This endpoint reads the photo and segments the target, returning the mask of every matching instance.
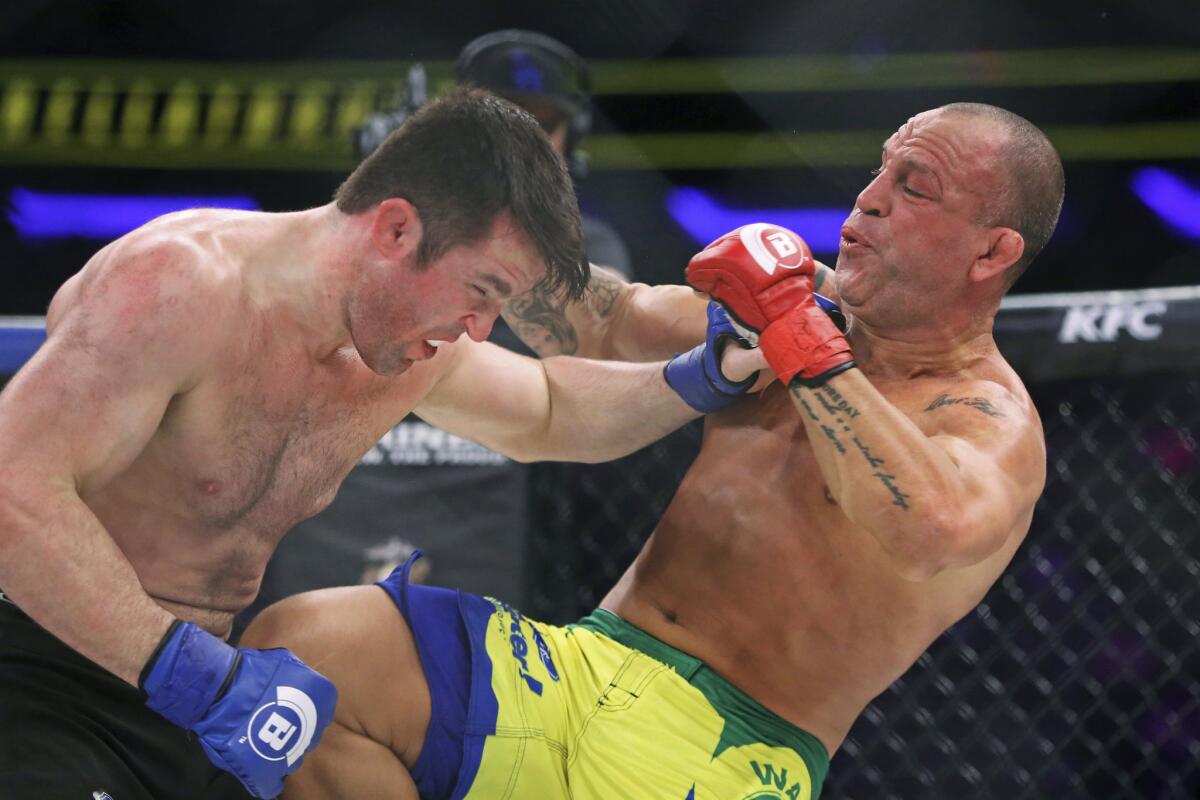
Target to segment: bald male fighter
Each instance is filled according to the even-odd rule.
[[[288,788],[287,797],[492,798],[812,798],[818,795],[832,755],[863,708],[908,668],[937,636],[976,605],[1009,562],[1026,533],[1044,481],[1044,446],[1039,419],[1021,382],[996,349],[990,330],[1002,296],[1045,244],[1056,224],[1064,187],[1061,161],[1042,132],[1020,117],[989,105],[955,104],[914,116],[884,143],[882,162],[845,223],[833,285],[850,322],[844,335],[817,306],[813,291],[828,280],[797,235],[762,223],[727,234],[691,260],[688,282],[725,306],[748,336],[755,338],[781,382],[708,418],[702,449],[653,535],[597,611],[566,629],[533,622],[502,603],[407,584],[405,569],[375,587],[334,589],[291,598],[263,613],[246,634],[255,646],[286,644],[320,665],[343,692],[332,732]],[[595,273],[586,301],[572,305],[546,292],[523,297],[512,313],[520,329],[543,346],[557,341],[593,354],[651,356],[664,340],[697,324],[698,303],[686,289],[627,285]]]
[[[463,90],[424,108],[349,177],[330,205],[289,215],[195,210],[156,220],[103,249],[57,293],[47,315],[48,341],[0,394],[0,585],[9,602],[0,603],[0,778],[5,798],[208,798],[243,794],[236,781],[209,768],[204,754],[258,797],[274,797],[332,718],[336,694],[326,678],[284,651],[236,650],[224,642],[235,613],[254,598],[269,556],[286,530],[329,503],[343,477],[379,436],[410,411],[515,458],[609,459],[647,444],[697,415],[663,381],[662,366],[523,358],[483,343],[505,300],[539,285],[577,295],[586,277],[578,211],[564,164],[532,116],[484,92]],[[676,367],[675,385],[686,397],[744,389],[712,381],[714,365],[696,357]]]

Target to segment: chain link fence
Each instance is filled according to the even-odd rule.
[[[1028,384],[1044,423],[1048,449],[1048,480],[1028,537],[1009,568],[978,608],[940,638],[911,670],[866,709],[833,762],[823,797],[832,800],[947,798],[1165,798],[1200,799],[1200,444],[1200,371],[1189,368],[1120,377],[1040,379]],[[700,445],[698,423],[631,457],[602,466],[542,465],[532,476],[537,534],[531,539],[531,615],[559,623],[574,619],[592,609],[632,560],[652,530]],[[1101,372],[1072,358],[1062,372]],[[1111,349],[1093,350],[1115,368]]]

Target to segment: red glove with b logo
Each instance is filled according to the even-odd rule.
[[[815,298],[813,287],[816,266],[807,244],[790,230],[765,223],[753,223],[722,236],[692,258],[686,270],[687,282],[722,305],[746,338],[760,346],[773,371],[786,386],[794,382],[810,387],[822,385],[831,377],[856,365],[848,345],[841,332]]]

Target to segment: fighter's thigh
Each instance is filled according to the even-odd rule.
[[[432,713],[430,694],[412,633],[399,610],[383,590],[374,586],[357,586],[320,590],[290,597],[264,610],[245,631],[240,645],[257,648],[284,647],[335,683],[339,693],[335,720],[344,731],[364,737],[386,748],[410,768],[418,759]],[[325,749],[324,737],[316,752]]]

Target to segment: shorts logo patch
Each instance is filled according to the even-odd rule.
[[[113,800],[112,796],[105,791],[101,790],[94,790],[92,794],[94,800]]]
[[[290,686],[277,686],[276,691],[276,700],[265,704],[255,711],[247,726],[246,734],[238,742],[242,744],[248,742],[258,756],[268,761],[278,761],[286,759],[289,767],[307,750],[316,729],[317,713],[313,701],[303,692]]]
[[[543,691],[543,684],[532,676],[529,671],[527,656],[529,652],[529,645],[522,629],[521,623],[523,618],[520,613],[506,604],[502,604],[502,608],[510,615],[511,620],[508,641],[514,658],[520,666],[518,673],[525,682],[528,689],[536,695],[541,696]]]
[[[751,764],[756,776],[762,785],[767,788],[747,796],[744,800],[781,800],[785,798],[789,800],[797,800],[801,797],[802,788],[799,782],[788,782],[788,771],[786,767],[781,768],[769,763],[760,764],[752,759]]]
[[[547,643],[538,630],[535,627],[532,631],[535,644],[537,648],[539,656],[551,679],[556,682],[560,680]]]

